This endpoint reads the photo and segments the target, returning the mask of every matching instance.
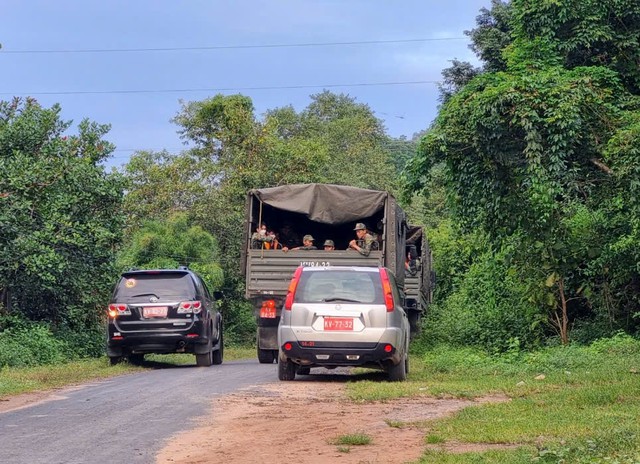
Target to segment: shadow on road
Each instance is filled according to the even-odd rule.
[[[346,367],[343,367],[334,369],[316,368],[311,370],[310,374],[306,375],[297,374],[295,380],[295,381],[306,382],[340,382],[377,381],[375,382],[388,380],[388,375],[382,371],[370,370],[362,371],[360,367],[356,372],[352,372],[352,368]]]

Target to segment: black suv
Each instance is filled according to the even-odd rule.
[[[220,293],[214,291],[214,300],[202,279],[194,272],[185,267],[175,269],[145,270],[131,270],[123,274],[115,289],[108,306],[107,354],[112,365],[117,364],[126,356],[131,363],[141,363],[146,353],[195,353],[197,366],[209,366],[223,363],[223,347],[222,314],[217,310],[215,299],[219,299]]]

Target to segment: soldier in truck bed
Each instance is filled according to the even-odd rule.
[[[278,239],[283,248],[290,249],[297,246],[301,241],[298,234],[296,234],[292,227],[290,223],[285,222],[280,229],[278,233]]]
[[[273,240],[273,236],[268,234],[266,224],[262,223],[257,227],[256,231],[252,234],[251,241],[251,249],[259,249],[264,248],[269,249],[270,245]]]
[[[366,226],[362,223],[357,223],[354,230],[358,239],[351,240],[348,248],[356,250],[359,253],[364,256],[369,256],[371,249],[377,249],[377,242],[373,235],[368,232]]]
[[[294,250],[317,250],[317,248],[313,243],[315,239],[310,235],[308,234],[303,237],[303,245],[301,246],[295,247],[293,248],[283,247],[283,251]]]

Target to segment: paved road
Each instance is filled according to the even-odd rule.
[[[0,464],[63,464],[153,463],[155,456],[168,438],[177,432],[192,428],[198,418],[210,413],[211,401],[214,397],[232,392],[251,385],[277,382],[276,364],[260,364],[255,360],[225,362],[221,365],[205,368],[158,365],[158,369],[118,377],[85,385],[58,393],[53,399],[29,407],[0,414]]]

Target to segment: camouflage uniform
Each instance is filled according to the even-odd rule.
[[[376,245],[377,243],[374,237],[370,233],[366,233],[363,238],[356,241],[361,250],[357,250],[360,254],[364,256],[368,256],[372,249],[376,249]]]
[[[353,230],[357,233],[362,230],[366,233],[362,236],[358,235],[358,239],[354,241],[358,247],[357,252],[364,256],[369,256],[372,250],[378,250],[378,242],[374,236],[367,231],[367,227],[360,221]],[[351,248],[351,243],[354,243],[353,239],[349,245]]]

